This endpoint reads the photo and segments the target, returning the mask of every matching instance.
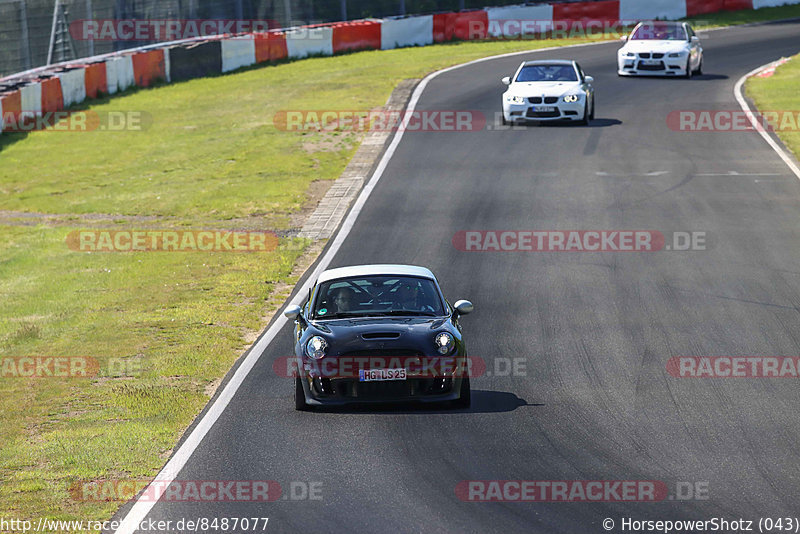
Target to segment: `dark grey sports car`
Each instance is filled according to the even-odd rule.
[[[451,402],[458,407],[469,407],[470,391],[468,360],[458,318],[472,311],[473,305],[467,300],[459,300],[452,306],[446,301],[433,272],[423,267],[400,265],[363,265],[327,270],[320,275],[303,306],[289,306],[283,314],[295,321],[295,355],[298,361],[298,375],[295,386],[295,409],[306,410],[314,406],[377,402]]]

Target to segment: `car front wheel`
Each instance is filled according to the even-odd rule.
[[[295,381],[295,409],[298,411],[309,411],[310,408],[306,401],[301,379],[298,376]]]
[[[697,68],[694,73],[696,75],[702,75],[703,61],[702,56],[701,58]]]
[[[686,70],[686,74],[685,72],[684,78],[689,79],[691,79],[692,75],[691,62],[691,58],[687,59]]]
[[[470,378],[466,377],[461,381],[460,395],[458,400],[454,401],[455,408],[469,408],[471,404],[471,389],[469,379]]]
[[[589,111],[588,98],[585,104],[582,119],[577,123],[584,126],[589,124],[590,114],[589,116]]]

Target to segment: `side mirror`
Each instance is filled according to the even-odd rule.
[[[700,41],[699,37],[697,36],[692,36],[691,38],[691,42],[694,43],[699,43]]]
[[[284,316],[291,320],[295,320],[301,316],[302,310],[300,306],[296,305],[290,305],[283,312]]]
[[[508,76],[501,78],[501,82],[506,85],[510,85],[511,81],[509,76]]]
[[[589,75],[585,76],[585,82],[590,84],[594,82],[594,78],[591,76],[587,76]]]
[[[625,42],[629,41],[628,40],[628,36],[626,35],[624,35],[620,37],[620,41]]]
[[[474,306],[470,301],[464,300],[458,300],[454,305],[455,312],[459,315],[465,315],[470,313],[474,310]]]

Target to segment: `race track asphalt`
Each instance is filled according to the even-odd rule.
[[[739,110],[732,87],[743,74],[769,61],[800,52],[800,23],[779,23],[708,32],[704,38],[705,74],[691,80],[617,78],[615,66],[616,43],[540,52],[482,62],[442,74],[431,81],[418,103],[419,110],[476,110],[489,117],[492,128],[473,132],[407,132],[332,266],[368,263],[407,263],[431,267],[451,302],[463,297],[474,302],[476,311],[462,320],[470,354],[486,360],[491,375],[473,378],[473,409],[466,411],[409,408],[301,413],[293,410],[293,380],[275,375],[273,361],[292,354],[289,326],[268,348],[178,477],[182,480],[275,480],[288,492],[300,482],[315,482],[322,498],[270,502],[159,502],[147,517],[174,521],[202,517],[269,517],[267,532],[459,532],[582,533],[605,532],[600,522],[611,517],[621,533],[621,520],[744,519],[797,515],[800,490],[800,389],[796,379],[742,379],[674,378],[665,370],[669,358],[684,356],[797,356],[800,350],[800,182],[756,132],[683,132],[670,129],[665,118],[675,110]],[[493,123],[504,87],[499,80],[527,58],[575,58],[595,80],[598,118],[589,126],[553,126],[500,129]],[[642,252],[463,252],[452,246],[452,237],[461,230],[657,230],[669,237],[674,232],[706,232],[706,250]],[[653,480],[665,482],[671,496],[659,502],[524,503],[510,502],[476,503],[459,500],[454,489],[463,480]],[[525,376],[505,376],[494,367],[515,358],[524,358]],[[684,485],[708,489],[704,499],[679,500]]]

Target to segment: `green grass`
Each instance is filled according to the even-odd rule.
[[[450,65],[493,54],[577,42],[511,41],[455,44],[383,52],[377,51],[288,63],[150,89],[92,103],[91,111],[149,111],[149,128],[143,131],[45,132],[0,137],[0,210],[61,214],[57,220],[33,219],[37,226],[0,225],[0,356],[87,356],[98,359],[103,371],[109,358],[136,362],[143,372],[134,376],[57,379],[0,378],[0,515],[23,518],[107,519],[121,502],[79,502],[71,498],[67,487],[76,480],[140,479],[154,476],[187,426],[207,402],[214,384],[224,375],[284,295],[272,295],[276,284],[293,287],[292,267],[307,243],[282,241],[282,249],[272,253],[83,253],[71,251],[64,241],[71,230],[89,227],[289,228],[289,217],[303,205],[310,182],[338,178],[360,142],[353,132],[284,132],[273,127],[272,118],[280,110],[327,109],[366,110],[382,106],[397,83]],[[30,221],[18,214],[4,215],[13,222]],[[105,226],[93,217],[108,214]]]
[[[86,519],[108,517],[120,503],[73,502],[67,492],[69,484],[76,480],[153,477],[181,432],[208,401],[211,385],[223,375],[245,348],[244,334],[260,330],[267,300],[278,281],[295,282],[287,276],[302,249],[285,241],[282,248],[272,253],[84,253],[68,251],[64,239],[72,228],[2,227],[0,246],[0,356],[61,356],[94,358],[100,370],[94,378],[0,378],[0,512],[11,517],[35,517],[42,514]]]
[[[786,128],[782,129],[776,124],[777,133],[786,146],[793,152],[796,157],[800,157],[800,133],[797,122],[800,105],[800,62],[798,56],[794,56],[791,61],[777,68],[773,76],[766,78],[751,77],[746,83],[745,90],[758,109],[767,112],[785,112],[794,114],[793,125],[786,124]]]
[[[297,279],[291,270],[308,243],[282,240],[280,249],[271,253],[80,253],[69,250],[64,240],[71,230],[90,226],[288,229],[291,216],[304,204],[311,181],[336,179],[356,150],[360,138],[349,132],[283,132],[274,127],[271,120],[278,110],[366,110],[382,106],[397,83],[448,66],[489,55],[586,41],[581,40],[468,42],[390,51],[374,51],[287,63],[139,91],[90,103],[92,111],[141,111],[149,114],[146,131],[64,133],[48,132],[0,136],[0,210],[60,214],[57,220],[0,214],[0,356],[87,356],[100,361],[100,374],[92,378],[0,378],[0,516],[10,518],[107,519],[121,502],[76,502],[66,491],[73,480],[138,479],[154,476],[185,429],[208,400],[213,389]],[[117,376],[106,368],[112,359],[135,364],[128,375]]]

